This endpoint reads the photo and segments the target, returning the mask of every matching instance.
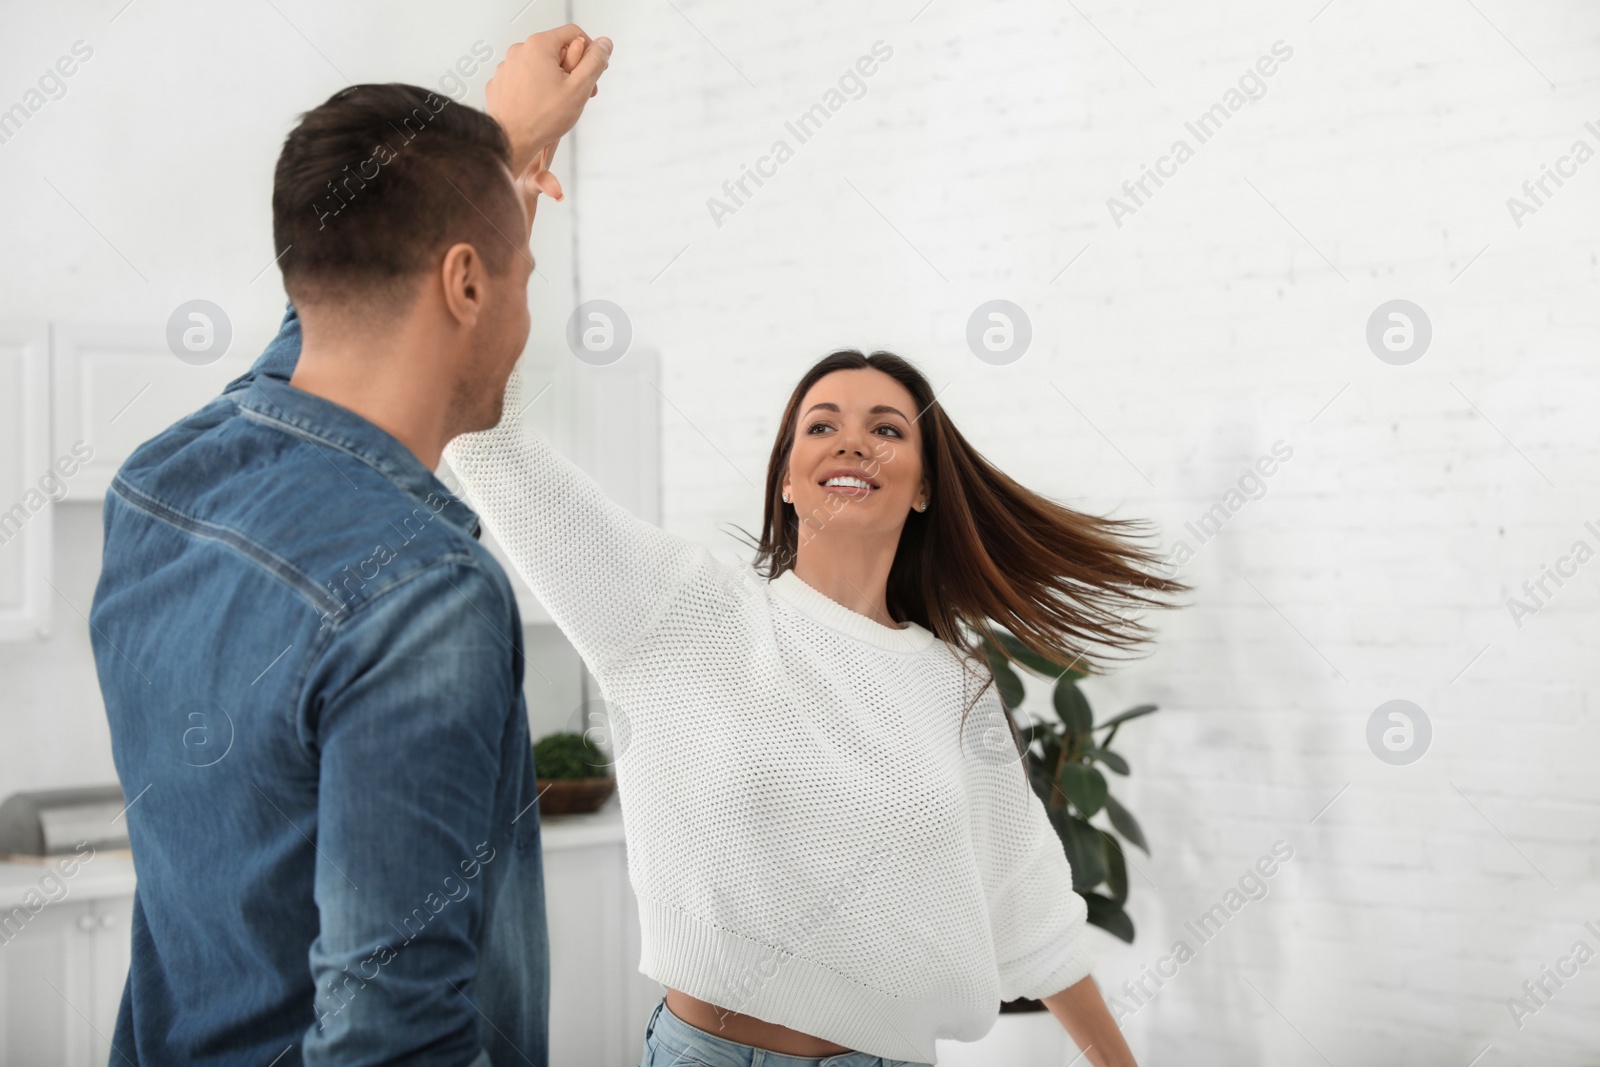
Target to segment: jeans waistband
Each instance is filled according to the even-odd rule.
[[[654,1036],[661,1067],[671,1064],[674,1056],[679,1055],[715,1067],[931,1067],[931,1065],[892,1059],[857,1051],[820,1057],[795,1056],[763,1049],[727,1039],[700,1029],[677,1017],[667,1006],[664,996],[656,1007],[647,1026],[646,1041]]]

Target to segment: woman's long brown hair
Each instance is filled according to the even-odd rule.
[[[1171,607],[1164,597],[1189,591],[1189,586],[1154,572],[1162,562],[1156,551],[1141,544],[1143,521],[1105,518],[1073,510],[1025,488],[987,461],[962,435],[939,404],[926,377],[905,359],[883,350],[867,355],[852,349],[832,352],[813,365],[797,384],[785,408],[769,462],[762,534],[756,544],[755,568],[769,581],[795,565],[800,519],[794,507],[782,501],[781,488],[795,438],[799,405],[815,382],[834,371],[873,368],[890,376],[906,388],[916,402],[929,504],[925,512],[909,512],[887,582],[887,608],[897,620],[917,622],[964,654],[962,658],[982,662],[981,637],[994,635],[992,623],[1005,628],[1033,653],[1063,668],[1099,675],[1113,659],[1105,653],[1131,650],[1150,640],[1152,630],[1124,613],[1139,607]],[[997,639],[996,646],[1014,662],[1014,658]]]

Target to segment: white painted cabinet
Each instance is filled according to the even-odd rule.
[[[44,322],[0,322],[0,640],[22,640],[48,635],[53,595],[49,584],[53,503],[61,494],[61,481],[50,451],[49,330]]]
[[[593,815],[556,817],[544,820],[542,830],[551,967],[549,1061],[563,1067],[636,1067],[640,1058],[645,1025],[665,989],[638,971],[640,944],[637,903],[628,878],[618,799],[614,794],[602,811]]]
[[[228,357],[203,367],[181,362],[167,346],[163,326],[25,322],[0,322],[0,640],[15,641],[48,636],[53,611],[52,523],[56,501],[101,499],[117,468],[137,446],[214,396],[249,365],[244,357]]]
[[[112,1058],[111,1043],[129,962],[132,896],[126,895],[86,900],[69,897],[45,906],[0,948],[0,1067],[104,1067]]]
[[[46,868],[0,862],[0,1067],[102,1067],[117,1061],[110,1046],[128,967],[134,874],[131,861],[108,853],[84,865],[60,898],[30,914],[21,902],[40,884]],[[636,1067],[645,1025],[664,989],[638,972],[640,941],[636,901],[629,884],[619,802],[615,794],[600,813],[548,818],[541,825],[551,963],[550,1018],[550,1063],[562,1067]]]
[[[88,924],[80,918],[78,923],[80,932],[89,934],[91,961],[88,993],[89,1015],[93,1024],[91,1064],[95,1067],[122,1061],[120,1056],[113,1056],[111,1043],[131,960],[131,928],[133,899],[130,895],[101,899],[93,902]]]
[[[74,447],[91,451],[93,456],[70,484],[73,498],[102,498],[119,466],[139,445],[214,398],[228,382],[248,369],[255,356],[234,353],[206,366],[182,362],[168,347],[164,324],[123,325],[60,323],[53,325],[52,371],[54,396],[53,447],[57,454],[69,453]]]

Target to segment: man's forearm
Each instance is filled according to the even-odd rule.
[[[1136,1067],[1136,1062],[1091,975],[1064,990],[1043,999],[1043,1003],[1061,1023],[1093,1067]]]

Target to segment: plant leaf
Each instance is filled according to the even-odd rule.
[[[985,640],[985,651],[1002,703],[1007,711],[1019,707],[1025,696],[1025,691],[1022,681],[1016,674],[1011,665],[992,643]]]
[[[1053,703],[1058,716],[1069,730],[1079,733],[1087,733],[1094,728],[1092,711],[1086,698],[1077,685],[1075,681],[1064,679],[1055,686],[1053,697]]]
[[[1072,669],[1064,669],[1062,665],[1056,664],[1032,651],[1013,634],[1003,631],[996,631],[997,640],[1011,656],[1024,667],[1041,675],[1053,679],[1068,676],[1075,678],[1081,678],[1085,676],[1083,672]]]
[[[1084,820],[1063,811],[1054,820],[1072,871],[1074,889],[1080,891],[1091,889],[1104,881],[1108,873],[1104,841],[1099,831]]]
[[[1096,729],[1111,727],[1128,720],[1152,713],[1159,710],[1157,705],[1151,704],[1143,704],[1131,708],[1112,717],[1099,725]]]
[[[1083,893],[1087,908],[1087,922],[1103,929],[1130,944],[1135,940],[1135,930],[1132,920],[1118,903],[1097,893]]]
[[[1086,757],[1102,762],[1112,771],[1125,776],[1130,773],[1130,768],[1126,760],[1119,754],[1108,749],[1096,747],[1087,750]]]
[[[1100,830],[1105,843],[1105,853],[1107,860],[1108,872],[1106,882],[1113,900],[1120,904],[1126,903],[1128,891],[1127,866],[1121,843],[1110,833]]]
[[[1105,798],[1105,807],[1115,829],[1126,839],[1149,855],[1150,851],[1139,824],[1132,814],[1118,801],[1108,793]]]
[[[1069,762],[1062,766],[1059,781],[1063,792],[1084,819],[1090,818],[1104,807],[1108,796],[1108,787],[1104,776],[1096,769],[1083,763]]]
[[[1040,763],[1031,763],[1029,769],[1029,783],[1034,792],[1046,806],[1047,810],[1056,810],[1062,806],[1055,795],[1060,791],[1052,782],[1051,772],[1054,768],[1045,766]]]
[[[1060,739],[1051,732],[1036,730],[1029,740],[1028,758],[1031,766],[1039,770],[1047,784],[1052,776],[1060,751]],[[1034,740],[1040,743],[1041,751],[1036,755],[1031,747]]]
[[[1057,735],[1050,722],[1042,719],[1035,719],[1019,724],[1019,728],[1030,745],[1036,740],[1045,745],[1056,739]]]

